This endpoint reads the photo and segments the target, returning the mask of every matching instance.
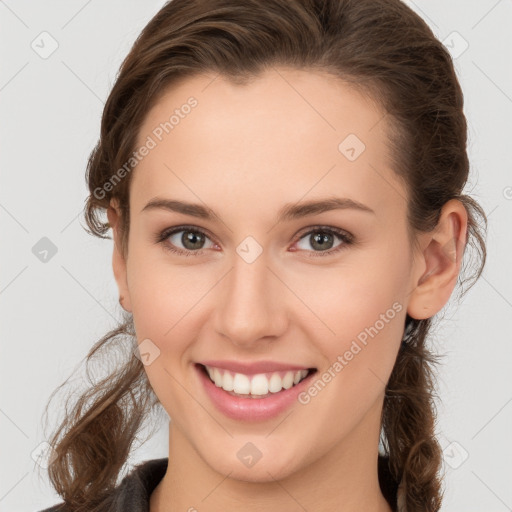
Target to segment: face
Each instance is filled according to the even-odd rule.
[[[317,461],[377,448],[384,390],[401,342],[408,302],[418,274],[407,236],[405,188],[393,172],[386,142],[386,119],[379,107],[347,85],[327,75],[283,68],[265,73],[248,85],[234,85],[221,77],[199,76],[187,80],[163,95],[148,114],[139,133],[137,147],[151,147],[135,168],[130,189],[130,227],[127,259],[114,255],[114,269],[126,309],[132,312],[139,344],[144,340],[147,363],[144,368],[155,392],[171,419],[171,426],[209,468],[242,480],[261,481],[285,477]],[[280,363],[284,374],[287,368],[317,369],[297,385],[280,392],[270,392],[270,398],[236,398],[219,387],[208,388],[198,365],[207,361],[225,363]],[[194,203],[211,216],[197,216],[199,208],[146,207],[155,200]],[[236,372],[250,377],[272,367],[268,366]],[[265,406],[265,400],[276,402],[280,393],[294,396],[280,404]],[[245,455],[260,457],[255,465],[239,463]],[[246,380],[233,374],[241,393]]]

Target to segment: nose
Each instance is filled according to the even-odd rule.
[[[261,345],[262,340],[273,341],[283,334],[287,327],[286,302],[286,287],[269,267],[264,253],[250,264],[236,254],[233,267],[222,281],[218,302],[215,306],[215,327],[217,333],[227,338],[235,345],[246,348],[254,348],[254,345]]]

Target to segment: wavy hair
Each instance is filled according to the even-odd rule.
[[[482,273],[486,258],[485,235],[487,215],[475,199],[462,193],[468,179],[467,126],[463,110],[463,97],[451,56],[421,17],[399,0],[173,0],[165,4],[143,29],[125,58],[103,109],[100,138],[88,158],[86,178],[90,193],[83,210],[89,233],[106,239],[110,225],[100,218],[115,197],[121,210],[121,251],[126,255],[129,230],[129,172],[114,187],[105,187],[115,169],[120,169],[132,157],[140,127],[148,111],[173,84],[200,73],[218,73],[238,84],[245,84],[270,67],[279,66],[326,72],[353,86],[382,106],[386,114],[394,170],[408,190],[408,224],[413,244],[415,234],[436,228],[443,205],[452,198],[462,202],[468,214],[467,242],[457,284],[474,283]],[[126,313],[122,324],[102,337],[87,354],[86,363],[115,349],[117,342],[130,348],[120,362],[99,382],[94,382],[80,395],[49,441],[57,456],[48,466],[50,481],[67,506],[66,510],[94,512],[104,510],[139,430],[158,403],[140,360],[132,355],[137,346],[132,316]],[[381,437],[389,462],[389,472],[400,485],[399,510],[434,512],[440,509],[442,499],[441,450],[435,435],[436,420],[434,367],[437,357],[426,345],[433,318],[418,320],[407,316],[402,344],[389,380],[383,404]],[[461,280],[469,268],[473,272]]]

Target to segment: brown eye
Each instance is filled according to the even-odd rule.
[[[351,244],[353,240],[352,236],[345,232],[334,228],[321,228],[319,227],[302,235],[298,243],[296,244],[298,248],[306,251],[312,253],[311,256],[320,256],[333,254],[343,249],[347,246]],[[303,240],[306,241],[301,248],[298,244]],[[334,245],[337,238],[340,242]]]
[[[209,237],[202,231],[195,228],[188,228],[183,226],[172,230],[166,230],[159,236],[158,241],[163,244],[165,248],[173,252],[184,255],[198,255],[203,253],[203,249],[210,248],[214,246]],[[210,244],[208,247],[208,240]]]
[[[194,231],[184,230],[177,233],[182,233],[181,237],[179,237],[179,242],[183,245],[185,249],[190,250],[194,250],[201,249],[203,245],[206,238],[204,234]]]

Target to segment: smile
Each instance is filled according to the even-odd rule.
[[[195,370],[205,394],[205,398],[222,414],[234,420],[252,422],[269,420],[278,416],[298,402],[298,396],[310,385],[317,368],[303,368],[296,366],[291,370],[290,365],[261,363],[252,364],[251,368],[238,362],[230,362],[222,366],[230,366],[230,370],[209,364],[195,363]],[[269,372],[262,372],[266,369],[274,370]],[[261,372],[256,374],[256,368]],[[247,372],[242,374],[240,370]]]
[[[217,386],[228,392],[234,396],[246,397],[263,398],[290,388],[298,384],[310,374],[315,369],[310,369],[269,372],[252,375],[247,375],[243,373],[232,372],[221,368],[213,367],[206,365],[202,365],[206,371],[211,381]]]

